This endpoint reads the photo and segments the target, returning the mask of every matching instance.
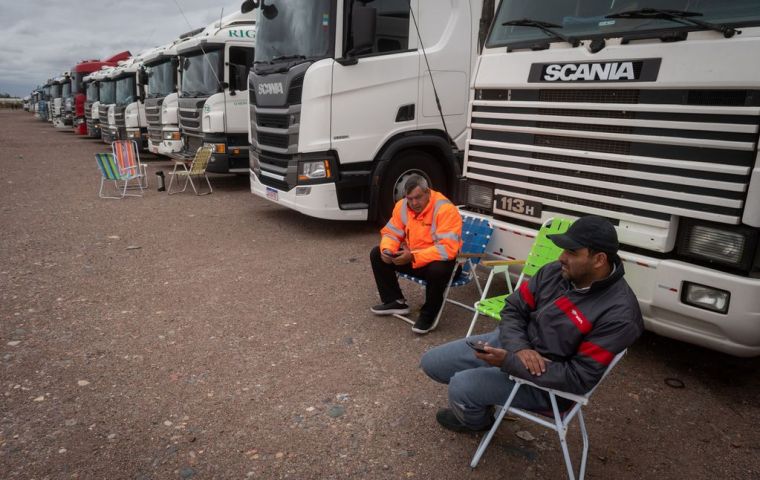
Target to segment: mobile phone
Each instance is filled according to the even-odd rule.
[[[395,257],[393,258],[398,257],[402,255],[402,252],[398,251],[395,253],[393,253],[389,250],[386,249],[382,251],[386,256]]]
[[[468,345],[474,350],[480,353],[488,353],[483,347],[485,346],[483,342],[469,339],[466,339],[467,346]]]

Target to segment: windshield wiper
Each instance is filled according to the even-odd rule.
[[[502,23],[502,26],[516,26],[533,27],[539,29],[551,37],[559,39],[576,47],[580,44],[579,40],[574,38],[568,37],[561,33],[551,30],[554,28],[564,28],[560,25],[535,20],[527,18],[509,21]]]
[[[692,17],[704,16],[702,13],[677,10],[646,8],[642,8],[608,15],[604,18],[615,19],[656,19],[667,20],[689,26],[698,26],[708,30],[712,30],[723,34],[725,38],[731,38],[736,34],[741,32],[732,27],[721,24],[715,24],[696,19]]]
[[[275,62],[283,61],[288,60],[305,60],[307,56],[301,55],[284,55],[282,56],[277,56],[272,58],[269,63],[271,64]]]

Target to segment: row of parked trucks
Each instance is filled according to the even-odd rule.
[[[308,215],[330,220],[385,221],[407,178],[417,172],[472,214],[488,218],[496,228],[488,252],[503,258],[523,258],[541,224],[552,216],[576,217],[594,213],[608,218],[617,228],[628,281],[638,296],[649,331],[738,356],[760,356],[760,63],[755,59],[760,43],[760,11],[755,0],[675,0],[655,1],[585,0],[257,0],[246,0],[239,13],[156,49],[83,78],[87,89],[86,113],[97,108],[103,138],[133,137],[153,152],[182,158],[204,144],[214,146],[212,171],[249,174],[252,194]],[[53,81],[42,89],[49,97],[59,93]],[[92,82],[100,89],[96,96],[89,95]]]

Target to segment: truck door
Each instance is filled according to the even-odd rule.
[[[248,73],[253,63],[254,51],[253,46],[244,46],[228,45],[226,55],[226,66],[225,73],[229,87],[225,91],[225,105],[227,129],[228,134],[248,133],[248,98],[247,81]]]
[[[398,132],[416,128],[419,108],[418,102],[419,82],[419,55],[417,49],[417,37],[410,17],[408,0],[376,0],[365,5],[363,1],[351,0],[345,2],[346,18],[350,19],[352,9],[363,8],[365,13],[375,14],[376,26],[373,45],[360,50],[353,49],[353,36],[349,20],[343,23],[347,25],[343,40],[343,52],[336,52],[338,56],[353,57],[357,60],[354,65],[335,63],[333,72],[332,148],[338,151],[342,162],[370,161],[386,139]],[[417,15],[418,0],[411,0],[411,6]]]

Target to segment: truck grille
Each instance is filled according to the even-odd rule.
[[[149,127],[161,128],[161,106],[163,102],[163,98],[158,99],[154,98],[152,99],[145,99],[145,105],[146,119]]]
[[[265,185],[285,191],[288,191],[294,187],[296,182],[296,175],[295,164],[292,160],[292,156],[259,151],[258,155],[261,172],[259,176],[260,181]]]
[[[92,119],[92,102],[85,102],[84,109],[86,121],[87,119],[88,121]]]
[[[179,123],[182,130],[184,131],[197,133],[201,133],[201,112],[206,99],[205,98],[201,99],[194,98],[182,99],[179,100]]]
[[[297,152],[299,126],[304,75],[302,74],[294,78],[290,83],[287,94],[286,104],[281,107],[257,107],[255,89],[249,86],[249,116],[251,124],[255,130],[255,138],[259,149],[274,154],[293,154]]]
[[[125,115],[125,106],[115,106],[114,113],[115,123],[117,127],[126,128]]]
[[[100,104],[98,109],[99,117],[101,121],[104,125],[108,123],[108,111],[109,105],[104,105]]]
[[[542,204],[545,210],[573,208],[567,204],[586,206],[570,213],[595,213],[620,221],[632,221],[667,229],[673,217],[681,216],[731,224],[740,224],[751,171],[756,154],[760,121],[760,91],[575,89],[476,90],[471,119],[471,136],[467,143],[467,178],[490,183],[501,193]]]

